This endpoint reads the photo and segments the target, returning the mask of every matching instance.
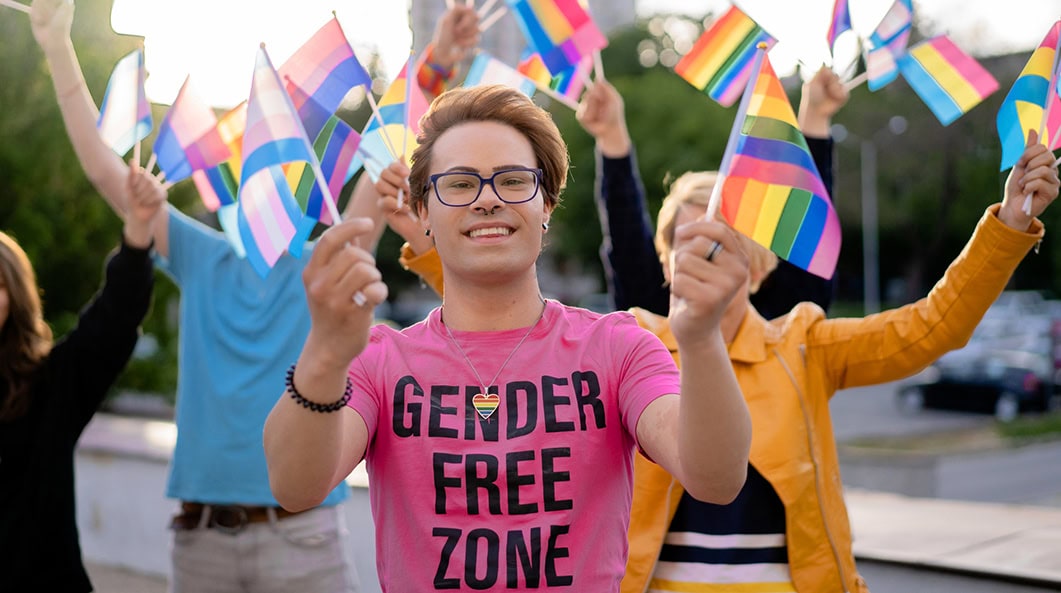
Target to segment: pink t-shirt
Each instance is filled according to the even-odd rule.
[[[480,390],[473,371],[447,335],[437,309],[424,321],[401,332],[380,325],[373,329],[368,347],[349,367],[355,390],[350,404],[366,421],[371,436],[366,455],[376,536],[378,572],[383,591],[479,590],[514,591],[548,590],[598,592],[617,591],[625,569],[636,423],[646,406],[661,395],[679,392],[679,376],[671,355],[656,337],[641,329],[626,312],[601,315],[548,300],[544,316],[487,391],[498,394],[496,411],[483,420],[472,401]],[[527,330],[518,329],[498,332],[452,332],[484,381],[489,381]],[[494,403],[481,404],[485,413]]]

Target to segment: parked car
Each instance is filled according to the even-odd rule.
[[[991,413],[1000,421],[1013,421],[1021,412],[1061,410],[1061,393],[1055,380],[1054,364],[1051,356],[1045,353],[1025,351],[982,348],[968,352],[964,349],[942,359],[917,377],[921,380],[902,386],[897,394],[899,407],[908,413],[924,407],[955,409]]]

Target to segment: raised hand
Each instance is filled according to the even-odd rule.
[[[630,153],[631,143],[625,120],[624,104],[621,96],[616,89],[605,80],[599,79],[584,93],[575,116],[582,127],[596,140],[598,147],[605,156],[613,158],[623,157]]]
[[[849,92],[835,72],[828,68],[823,66],[812,78],[803,84],[799,114],[799,125],[805,135],[824,139],[830,135],[829,129],[832,117],[845,105],[849,98]]]
[[[679,348],[695,347],[719,336],[719,324],[727,307],[740,290],[746,290],[749,272],[748,259],[734,230],[723,222],[701,219],[679,226],[675,231],[675,247],[671,256],[671,288],[672,300],[669,317],[671,329],[679,343]]]
[[[444,13],[437,26],[434,37],[434,58],[438,66],[449,69],[462,60],[470,50],[474,49],[479,43],[479,17],[474,7],[463,5],[456,5]]]
[[[62,48],[69,39],[74,13],[74,3],[70,0],[34,0],[31,6],[30,15],[31,27],[35,38],[46,54]]]
[[[998,215],[1001,220],[1010,227],[1020,231],[1026,231],[1033,218],[1038,217],[1059,194],[1059,183],[1058,172],[1052,152],[1039,142],[1039,138],[1036,130],[1030,130],[1026,149],[1011,171],[1007,179],[1002,207]],[[1030,213],[1026,213],[1023,208],[1027,195],[1031,195],[1031,206]]]
[[[312,325],[302,357],[308,356],[326,368],[344,368],[366,347],[369,329],[373,322],[373,308],[387,298],[388,291],[371,253],[359,246],[359,238],[370,235],[373,229],[373,220],[365,218],[350,218],[330,228],[322,234],[303,273],[303,278]]]
[[[123,231],[127,243],[133,247],[146,248],[151,244],[159,217],[167,200],[167,193],[159,178],[151,174],[135,163],[130,162],[127,181],[129,201],[124,217],[125,223]]]

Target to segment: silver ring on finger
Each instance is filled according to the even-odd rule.
[[[367,298],[361,290],[357,290],[351,297],[353,302],[359,307],[363,307],[367,302]]]
[[[714,241],[713,245],[707,252],[704,257],[708,262],[712,262],[723,250],[723,246],[719,241]]]

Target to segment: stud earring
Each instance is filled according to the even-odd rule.
[[[425,232],[425,236],[429,236],[431,235],[431,231],[430,229],[426,229]]]
[[[547,222],[543,222],[542,225],[543,231],[548,231],[549,227],[549,225]]]

